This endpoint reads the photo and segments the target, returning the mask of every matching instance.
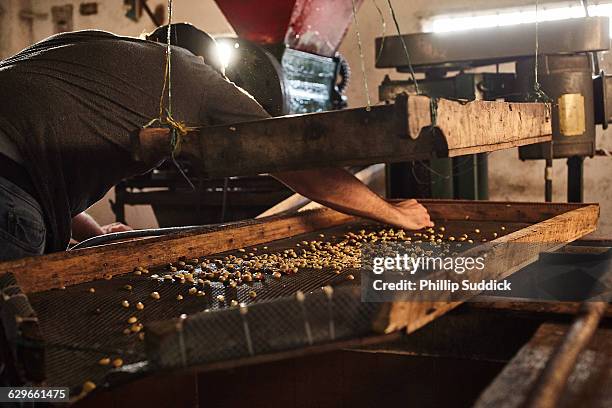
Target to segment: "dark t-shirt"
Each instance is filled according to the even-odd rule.
[[[159,114],[159,106],[164,74],[165,49],[164,45],[128,37],[120,37],[103,31],[81,31],[56,35],[33,45],[10,58],[0,62],[0,128],[17,146],[35,186],[45,214],[49,236],[48,252],[65,249],[69,241],[71,218],[97,201],[113,186],[125,178],[148,171],[150,166],[132,160],[130,153],[130,135]],[[269,116],[255,100],[186,50],[173,46],[172,61],[173,118],[195,126],[245,121]]]

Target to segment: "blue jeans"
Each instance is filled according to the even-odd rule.
[[[44,253],[46,237],[46,229],[42,210],[38,202],[30,195],[8,180],[0,177],[0,261],[4,261],[42,254]]]

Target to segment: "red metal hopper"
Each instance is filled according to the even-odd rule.
[[[333,56],[341,42],[353,18],[352,11],[352,0],[260,0],[256,1],[238,0],[215,0],[217,4],[239,36],[256,43],[265,45],[285,43],[288,47],[329,57]],[[360,6],[363,0],[355,0],[356,7]]]

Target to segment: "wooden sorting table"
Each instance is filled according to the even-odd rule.
[[[25,358],[21,368],[38,380],[57,385],[56,381],[67,381],[75,394],[84,380],[91,380],[98,384],[114,386],[145,376],[219,369],[282,359],[347,347],[352,345],[383,342],[396,337],[400,331],[411,333],[458,306],[460,302],[391,302],[369,305],[361,303],[358,281],[347,281],[346,276],[357,271],[343,270],[339,275],[327,270],[314,271],[306,269],[277,281],[268,278],[257,290],[261,295],[255,300],[242,299],[253,311],[295,298],[297,289],[315,297],[321,286],[331,284],[358,313],[354,313],[342,337],[308,343],[306,338],[288,343],[281,342],[260,353],[219,354],[217,358],[189,359],[184,366],[165,365],[164,351],[181,339],[181,330],[176,329],[178,323],[193,321],[205,326],[208,316],[236,319],[240,312],[203,298],[191,297],[180,307],[168,307],[145,300],[146,307],[139,316],[147,333],[144,343],[133,336],[120,336],[128,316],[138,312],[121,309],[120,300],[126,297],[133,304],[159,286],[148,277],[131,274],[136,265],[146,265],[153,272],[159,267],[182,258],[205,257],[223,253],[234,253],[238,248],[266,245],[271,251],[291,247],[301,240],[312,238],[323,232],[328,235],[362,227],[364,221],[327,209],[323,209],[241,223],[197,233],[186,233],[13,261],[0,264],[0,273],[3,279],[12,278],[31,306],[34,319],[21,319],[16,331],[40,343],[19,344],[18,355]],[[489,240],[478,246],[491,257],[484,275],[474,278],[502,279],[536,259],[540,252],[558,248],[595,230],[600,208],[594,204],[565,204],[422,200],[436,223],[445,226],[449,235],[477,229]],[[121,355],[126,366],[117,370],[97,364],[99,357]],[[211,326],[210,331],[219,330],[218,343],[234,343],[221,328]],[[170,286],[167,293],[158,288],[164,299],[175,296],[181,285]],[[523,244],[520,251],[511,251],[510,242]],[[134,286],[131,293],[120,291],[127,284]],[[505,230],[496,239],[491,233],[500,231],[503,225]],[[96,287],[95,294],[87,293],[90,287]],[[187,313],[187,319],[178,319],[182,313]],[[38,351],[27,354],[23,350]]]

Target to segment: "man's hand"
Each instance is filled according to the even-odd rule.
[[[273,174],[273,176],[300,194],[323,205],[338,211],[374,220],[383,223],[407,229],[418,229],[433,226],[426,209],[414,200],[409,200],[397,203],[388,202],[376,194],[360,181],[344,169],[334,168],[321,168],[319,169],[279,173]]]
[[[392,203],[396,210],[397,214],[393,224],[402,228],[413,230],[429,227],[433,227],[434,223],[432,222],[428,213],[424,206],[420,204],[414,199],[411,199],[396,203]]]
[[[72,239],[78,242],[85,240],[92,237],[115,232],[119,232],[132,230],[132,228],[121,223],[116,222],[105,226],[101,226],[89,215],[85,211],[72,218]]]
[[[133,228],[129,226],[119,222],[115,222],[110,224],[101,226],[102,233],[105,234],[120,232],[131,231],[133,230]]]

